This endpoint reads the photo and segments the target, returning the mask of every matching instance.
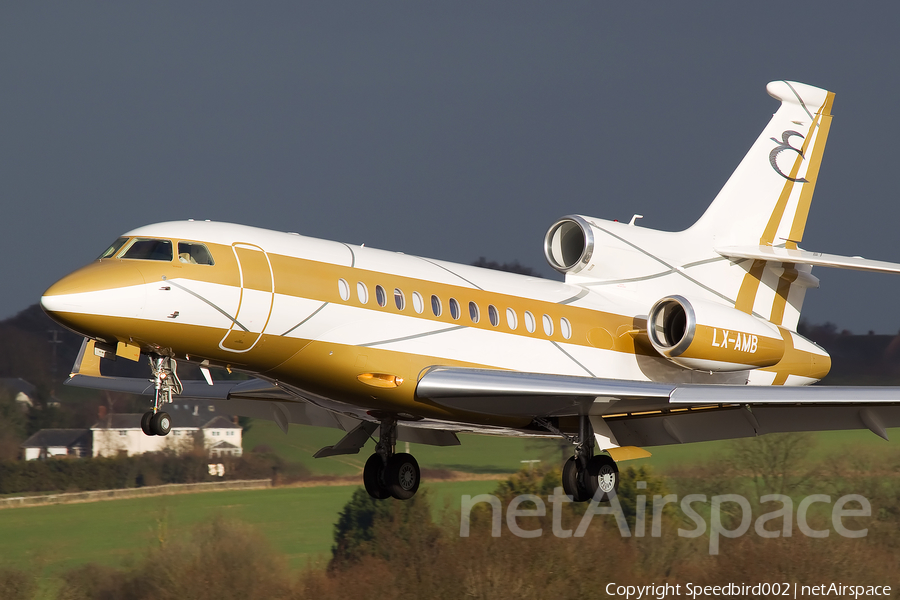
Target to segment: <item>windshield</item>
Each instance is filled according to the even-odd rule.
[[[134,241],[121,257],[125,259],[136,259],[147,260],[170,261],[173,259],[173,255],[172,242],[168,240],[148,239],[143,239],[139,238]]]
[[[207,248],[204,244],[187,242],[178,242],[178,253],[179,261],[183,263],[207,265],[213,265],[214,262]]]
[[[126,237],[120,237],[103,252],[98,258],[99,259],[111,258],[116,254],[127,241],[129,239]]]

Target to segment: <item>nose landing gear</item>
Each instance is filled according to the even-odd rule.
[[[150,366],[156,390],[152,410],[143,414],[141,421],[141,428],[144,434],[150,436],[155,435],[166,436],[171,429],[171,418],[169,414],[160,410],[163,404],[172,403],[175,395],[182,393],[184,387],[177,375],[177,364],[174,358],[164,356],[150,356]]]

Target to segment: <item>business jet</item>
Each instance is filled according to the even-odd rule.
[[[893,387],[806,387],[829,373],[830,355],[796,331],[806,290],[819,287],[812,266],[898,273],[900,264],[809,252],[800,247],[831,121],[833,93],[800,83],[776,80],[766,90],[782,104],[708,209],[692,227],[680,232],[658,231],[627,223],[576,215],[563,217],[550,227],[543,241],[546,258],[566,279],[558,282],[235,224],[194,220],[147,225],[124,234],[91,263],[53,284],[42,297],[42,307],[56,322],[86,337],[67,384],[148,395],[153,400],[141,423],[146,435],[167,435],[172,424],[165,405],[182,398],[203,398],[232,414],[272,420],[286,433],[291,422],[344,429],[343,439],[316,452],[316,457],[358,453],[379,432],[363,472],[364,486],[373,498],[410,499],[420,486],[420,469],[413,455],[397,451],[397,441],[446,446],[459,444],[458,432],[565,438],[574,450],[561,471],[565,490],[575,501],[606,500],[620,485],[617,462],[650,455],[645,447],[762,435],[773,432],[866,428],[887,440],[886,428],[900,425],[900,391]],[[150,359],[151,380],[112,377],[101,372],[110,359],[140,360]],[[181,381],[176,371],[180,360],[199,365],[205,380]],[[211,366],[248,374],[245,381],[213,381]]]

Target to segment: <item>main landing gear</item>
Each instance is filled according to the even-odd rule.
[[[172,402],[175,395],[182,393],[183,386],[177,375],[177,363],[173,358],[161,356],[150,356],[151,371],[153,376],[151,380],[155,385],[155,394],[152,411],[145,412],[141,419],[141,428],[145,435],[151,436],[155,435],[166,436],[171,429],[171,419],[169,414],[160,410],[162,405]]]
[[[405,500],[413,497],[418,489],[420,482],[420,470],[417,462],[413,456],[407,453],[395,453],[395,449],[397,434],[397,423],[396,418],[388,417],[381,420],[379,440],[373,453],[365,464],[363,475],[364,486],[369,495],[376,499],[384,499],[391,497],[401,500]]]
[[[547,420],[543,419],[536,420],[540,425],[575,444],[575,454],[565,462],[562,472],[562,481],[564,493],[572,497],[573,501],[580,502],[595,500],[599,502],[608,501],[611,495],[618,491],[620,480],[619,472],[615,461],[607,454],[594,455],[594,437],[593,430],[588,416],[579,416],[579,433],[575,436],[570,436],[564,433]]]

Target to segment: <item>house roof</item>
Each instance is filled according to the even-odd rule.
[[[211,428],[222,429],[242,429],[241,425],[236,425],[230,420],[222,416],[217,416],[204,424],[201,428],[207,429]]]
[[[69,447],[88,444],[90,441],[90,430],[86,429],[42,429],[37,432],[20,445],[25,448],[34,447],[40,448],[49,447]]]
[[[36,386],[20,378],[0,378],[0,386],[16,393],[23,393],[29,396],[33,396],[36,391]]]

